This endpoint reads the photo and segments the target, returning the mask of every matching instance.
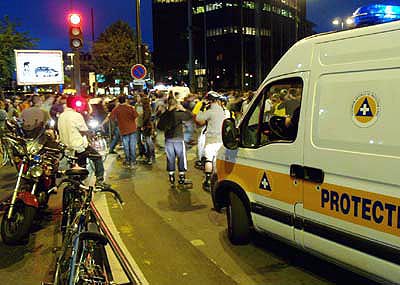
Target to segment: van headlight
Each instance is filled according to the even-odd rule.
[[[30,169],[30,173],[33,178],[37,178],[39,177],[43,174],[43,170],[41,166],[37,165],[35,166],[34,166]]]

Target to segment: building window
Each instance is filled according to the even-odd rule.
[[[243,1],[243,8],[253,9],[254,11],[255,7],[255,3],[252,1]]]
[[[167,4],[176,3],[183,3],[187,1],[185,0],[155,0],[155,3],[163,3]]]
[[[216,3],[211,3],[206,5],[206,12],[213,11],[215,10],[222,9],[223,5],[223,3],[221,2],[214,2]]]
[[[205,11],[204,6],[199,6],[197,7],[193,7],[193,13],[194,15],[204,13]]]
[[[217,36],[229,34],[238,34],[240,30],[240,27],[236,26],[228,26],[230,27],[216,28],[212,29],[208,29],[206,33],[207,37]],[[257,32],[255,27],[242,27],[242,33],[246,35],[255,36]],[[270,36],[270,30],[269,30],[265,28],[262,28],[258,31],[260,32],[260,36]]]

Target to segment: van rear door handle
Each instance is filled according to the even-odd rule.
[[[293,178],[300,179],[304,179],[304,167],[300,165],[294,164],[293,163],[290,167],[290,176]]]
[[[324,180],[324,174],[323,170],[315,168],[293,164],[290,167],[290,175],[292,178],[301,179],[308,181],[313,182],[320,184],[322,184]]]

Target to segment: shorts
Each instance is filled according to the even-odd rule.
[[[208,161],[212,162],[216,156],[216,155],[218,151],[222,145],[222,143],[209,143],[211,144],[206,144],[204,151],[206,159],[206,161]]]

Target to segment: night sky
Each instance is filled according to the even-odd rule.
[[[8,15],[14,21],[19,21],[21,25],[20,31],[28,31],[32,37],[39,39],[37,48],[42,49],[56,49],[69,50],[68,36],[66,19],[72,2],[73,10],[81,12],[84,18],[84,30],[86,47],[90,41],[91,37],[90,8],[94,8],[95,34],[96,38],[106,27],[119,19],[121,19],[135,26],[135,0],[32,0],[0,0],[0,16]],[[351,15],[358,7],[369,4],[381,3],[396,4],[400,5],[400,0],[389,0],[385,1],[369,0],[308,0],[307,15],[308,19],[316,24],[315,29],[318,32],[325,32],[333,29],[331,20],[336,17],[346,17]],[[143,41],[152,47],[151,0],[142,0],[142,35]]]

